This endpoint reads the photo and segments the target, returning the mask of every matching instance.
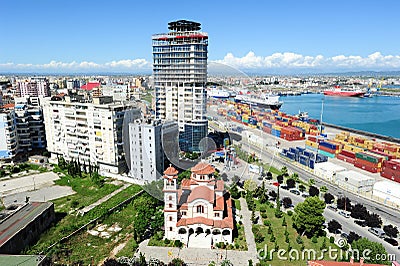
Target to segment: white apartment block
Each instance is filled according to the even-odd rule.
[[[164,170],[164,162],[166,158],[164,153],[163,140],[163,134],[168,134],[169,132],[178,131],[176,122],[169,122],[162,124],[160,120],[155,121],[151,120],[144,121],[139,119],[134,122],[129,124],[129,139],[130,143],[129,147],[130,151],[130,169],[129,176],[135,180],[135,182],[143,184],[149,182],[155,181],[160,179]]]
[[[129,100],[130,98],[130,92],[128,88],[128,85],[124,84],[107,84],[101,86],[102,90],[102,95],[105,96],[112,96],[114,101],[122,101]]]
[[[46,148],[45,128],[44,124],[42,108],[39,103],[39,97],[28,97],[16,97],[14,110],[15,110],[16,125],[18,138],[18,153],[34,152]]]
[[[10,162],[14,159],[17,154],[18,148],[18,140],[16,127],[15,122],[15,114],[14,110],[4,110],[0,109],[0,161],[5,162]]]
[[[41,77],[34,77],[36,78],[32,78],[29,80],[21,80],[17,82],[17,92],[20,97],[28,96],[37,97],[46,97],[50,96],[49,82],[47,78]]]
[[[66,96],[64,100],[58,101],[47,98],[44,101],[44,116],[48,149],[51,154],[50,162],[57,162],[57,155],[63,156],[65,160],[78,159],[82,162],[94,164],[99,166],[99,173],[106,176],[112,176],[126,172],[126,164],[123,149],[123,142],[122,131],[125,112],[132,112],[134,117],[141,117],[140,111],[132,102],[113,102],[111,97],[103,97],[95,98],[89,103],[82,100],[76,99]]]
[[[170,32],[161,34],[156,34],[152,36],[153,55],[153,70],[155,93],[156,118],[163,120],[172,120],[178,122],[180,134],[180,149],[186,151],[199,151],[198,142],[207,135],[206,102],[206,90],[205,90],[207,79],[208,34],[200,31],[200,23],[182,20],[168,23]]]

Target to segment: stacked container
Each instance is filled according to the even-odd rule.
[[[400,160],[391,160],[389,161],[384,161],[381,173],[380,173],[382,177],[389,179],[396,182],[400,183]]]

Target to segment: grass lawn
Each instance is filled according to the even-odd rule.
[[[86,231],[83,232],[73,237],[61,247],[68,253],[68,256],[62,256],[62,251],[58,263],[69,264],[81,261],[83,265],[91,264],[92,258],[95,265],[96,265],[108,256],[110,256],[113,249],[122,243],[126,243],[125,247],[116,254],[118,256],[123,256],[132,257],[137,245],[133,237],[133,202],[132,202],[121,210],[112,214],[103,220],[101,224],[110,226],[114,224],[119,224],[117,225],[123,229],[118,232],[108,232],[112,235],[108,239],[97,236],[93,236]]]
[[[292,217],[284,213],[282,218],[276,218],[274,214],[275,209],[270,207],[266,207],[267,218],[262,220],[270,221],[273,234],[276,240],[276,244],[270,241],[271,239],[271,234],[268,233],[268,226],[262,225],[253,225],[253,228],[258,228],[263,236],[264,236],[264,240],[260,243],[256,243],[257,249],[268,247],[268,253],[273,249],[277,250],[282,249],[288,250],[289,244],[285,242],[286,238],[285,234],[285,230],[287,230],[289,238],[289,242],[292,249],[296,249],[300,254],[300,260],[301,258],[301,244],[296,243],[296,239],[298,236],[298,234],[292,225]],[[317,243],[313,243],[312,240],[304,236],[300,237],[304,243],[304,249],[314,249],[317,253],[317,259],[321,254],[321,250],[322,244],[325,238],[326,244],[326,248],[332,247],[333,249],[338,247],[334,244],[329,243],[329,239],[325,237],[319,237]],[[270,264],[273,265],[306,265],[306,260],[302,260],[290,261],[280,260],[277,256],[277,251],[273,255],[272,261],[262,261],[266,265]],[[282,226],[283,217],[285,217],[286,222],[288,226]],[[328,254],[326,251],[324,258],[328,260]],[[284,255],[288,256],[288,252]]]
[[[146,101],[150,103],[151,104],[153,97],[153,91],[150,91],[145,94],[146,95],[141,96],[141,99]]]
[[[45,249],[52,244],[58,241],[60,238],[69,234],[92,219],[100,215],[110,208],[125,200],[136,193],[141,190],[141,187],[136,185],[131,185],[108,200],[90,211],[83,216],[77,217],[75,213],[69,214],[64,212],[60,212],[60,210],[66,210],[73,200],[63,199],[58,199],[65,205],[56,211],[57,222],[49,229],[41,235],[39,241],[33,246],[28,249],[27,254],[37,254]],[[127,207],[120,211],[117,211],[104,219],[104,223],[111,225],[117,222],[123,229],[120,233],[124,233],[124,232],[133,220],[133,218],[128,214],[132,215],[132,210],[126,213],[125,209],[130,209]],[[80,194],[73,195],[76,200],[81,200]],[[88,198],[90,198],[94,201],[101,197],[97,196],[93,196]],[[122,212],[125,216],[113,216]],[[96,190],[91,192],[98,195],[100,191]],[[72,252],[76,252],[74,248]],[[73,241],[74,237],[69,242]],[[64,245],[61,246],[64,250]],[[68,204],[63,201],[66,200]],[[82,235],[80,233],[77,237]],[[73,196],[67,196],[70,198]],[[85,199],[85,196],[81,197]],[[90,241],[86,242],[90,244]]]
[[[240,201],[239,199],[233,199],[235,207],[237,210],[241,210],[241,206]]]

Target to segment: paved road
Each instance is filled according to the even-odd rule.
[[[7,206],[14,203],[21,203],[25,202],[27,196],[29,197],[31,202],[37,201],[38,202],[44,202],[59,198],[77,193],[71,189],[73,188],[66,186],[60,186],[56,185],[54,186],[41,188],[37,190],[33,191],[29,191],[12,194],[3,197],[3,203]]]
[[[33,190],[41,188],[50,186],[54,184],[53,181],[59,179],[58,175],[52,172],[45,172],[47,173],[34,174],[27,176],[5,180],[0,182],[0,194],[4,196],[6,195]]]

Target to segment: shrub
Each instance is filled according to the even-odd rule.
[[[289,210],[287,212],[288,216],[292,216],[293,215],[293,211]]]
[[[273,233],[272,233],[270,238],[270,242],[275,242],[276,240],[276,239]]]
[[[267,212],[266,211],[266,207],[265,206],[261,206],[260,208],[260,212],[263,213]]]
[[[265,226],[270,226],[271,224],[272,223],[268,220],[264,220],[264,222],[263,222]]]
[[[296,239],[296,242],[299,244],[303,244],[304,243],[300,235],[298,235]]]
[[[77,208],[79,204],[80,203],[76,200],[73,200],[71,203],[71,207],[73,208]]]
[[[331,236],[330,239],[330,243],[334,243],[334,239],[335,240],[333,236]]]
[[[272,234],[273,232],[272,228],[270,225],[267,232],[268,234]]]
[[[277,218],[281,218],[282,216],[282,211],[278,210],[275,210],[275,217]]]
[[[261,217],[265,219],[267,218],[267,214],[268,213],[264,212],[262,214],[261,212]]]
[[[169,243],[170,245],[170,240],[166,238],[165,240],[164,238],[164,244],[168,245]]]
[[[313,243],[317,243],[318,241],[317,237],[315,236],[313,236],[312,239],[311,239]]]

